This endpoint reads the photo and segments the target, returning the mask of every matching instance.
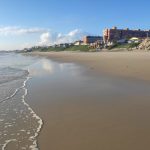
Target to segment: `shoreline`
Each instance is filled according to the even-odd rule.
[[[134,51],[129,52],[126,51],[122,52],[32,52],[25,55],[43,57],[50,59],[54,61],[68,63],[75,63],[86,66],[86,67],[90,69],[88,70],[94,72],[97,74],[105,74],[123,77],[139,79],[144,80],[150,80],[150,72],[149,68],[150,60],[150,52]]]

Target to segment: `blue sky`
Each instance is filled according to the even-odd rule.
[[[149,18],[150,10],[149,8],[150,4],[150,0],[142,0],[144,1],[136,0],[12,0],[0,0],[0,50],[5,49],[12,49],[23,48],[29,46],[37,45],[38,43],[43,44],[51,44],[59,42],[66,42],[77,39],[84,35],[88,34],[98,35],[102,35],[102,30],[107,27],[117,26],[121,28],[127,28],[125,27],[134,28],[150,29],[150,23]]]

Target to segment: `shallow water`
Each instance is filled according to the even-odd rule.
[[[29,79],[28,72],[27,68],[35,62],[35,60],[30,58],[26,58],[23,56],[17,54],[9,53],[0,53],[0,149],[5,150],[5,149],[10,150],[33,150],[38,149],[37,144],[37,139],[36,139],[40,130],[42,126],[42,121],[25,101],[25,97],[27,94],[26,83]]]

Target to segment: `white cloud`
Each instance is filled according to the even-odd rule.
[[[68,33],[70,34],[67,35],[71,36],[80,35],[81,34],[81,30],[77,29],[74,30]]]
[[[13,26],[10,26],[6,27],[0,27],[0,35],[4,36],[2,35],[6,36],[9,35],[7,36],[12,35],[20,35],[29,34],[42,33],[48,31],[46,29],[38,28],[22,28]]]
[[[59,33],[49,32],[51,31],[41,34],[39,45],[50,45],[64,43],[69,43],[73,42],[77,40],[82,40],[83,36],[87,35],[87,33],[82,31],[83,30],[78,29],[74,29],[76,30],[70,31],[70,32],[66,34]]]
[[[43,33],[40,37],[40,40],[39,44],[42,45],[49,45],[50,41],[50,33],[49,32],[45,32],[47,33]]]
[[[44,28],[24,28],[13,26],[0,27],[0,40],[2,41],[0,46],[0,50],[7,50],[20,49],[29,48],[35,46],[47,46],[62,43],[71,43],[77,40],[81,40],[83,37],[83,36],[87,35],[87,33],[82,31],[83,30],[77,29],[73,30],[68,33],[64,34],[65,33],[53,32],[52,30]],[[11,37],[12,35],[13,37],[13,38]]]

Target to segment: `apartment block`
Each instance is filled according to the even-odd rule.
[[[112,29],[105,29],[103,32],[103,37],[104,43],[113,42],[118,41],[124,39],[128,39],[134,37],[141,38],[145,38],[150,36],[150,30],[139,30],[141,29],[135,30],[130,30],[129,28],[123,29],[117,29],[117,27],[113,27]]]

